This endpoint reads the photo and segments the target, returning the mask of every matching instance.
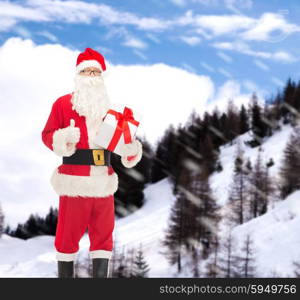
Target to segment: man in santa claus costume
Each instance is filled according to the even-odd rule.
[[[56,255],[58,266],[58,278],[74,277],[74,261],[79,248],[79,242],[84,233],[88,230],[90,242],[89,252],[93,267],[93,277],[108,277],[109,267],[109,261],[112,255],[113,245],[114,215],[114,194],[118,188],[118,177],[110,163],[110,156],[111,152],[98,146],[94,142],[104,117],[110,107],[110,103],[103,79],[103,73],[106,69],[105,59],[100,53],[90,48],[86,48],[84,52],[80,53],[77,59],[74,91],[57,99],[52,106],[51,112],[42,133],[42,139],[45,145],[62,158],[62,164],[55,169],[50,182],[59,197],[58,220],[55,241]],[[142,143],[135,138],[131,143],[124,145],[121,149],[121,163],[128,168],[134,167],[142,158]]]

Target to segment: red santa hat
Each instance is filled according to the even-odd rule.
[[[95,67],[99,68],[102,72],[106,70],[105,60],[103,56],[98,52],[90,48],[86,48],[84,52],[80,53],[77,58],[76,69],[77,73],[88,67]]]

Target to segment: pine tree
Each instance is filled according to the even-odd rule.
[[[24,239],[28,239],[28,234],[26,230],[25,230],[23,225],[22,224],[18,224],[16,230],[15,230],[12,232],[13,236],[17,237],[18,238]]]
[[[230,229],[227,236],[226,237],[225,241],[221,241],[220,251],[220,255],[218,261],[218,265],[217,267],[220,273],[220,277],[229,278],[238,277],[236,276],[237,272],[237,258],[235,254],[236,250],[235,248],[236,242],[232,235],[232,233],[231,229]]]
[[[196,245],[192,245],[190,253],[191,259],[191,265],[192,273],[194,278],[199,278],[200,276],[199,264],[200,258],[199,243],[196,243]]]
[[[239,134],[243,134],[248,131],[249,131],[249,118],[248,114],[244,105],[242,105],[240,110],[239,117],[239,125],[240,131],[239,129]]]
[[[126,254],[127,258],[127,265],[128,273],[128,277],[133,277],[134,267],[134,263],[136,255],[136,249],[135,247],[131,247],[131,248],[127,250]]]
[[[209,257],[205,267],[206,268],[205,277],[214,278],[220,277],[220,271],[218,265],[219,262],[218,259],[219,250],[220,246],[219,242],[219,238],[216,234],[213,240],[212,240],[211,244],[213,247],[211,256]]]
[[[213,144],[212,139],[210,135],[206,135],[201,141],[199,144],[199,148],[198,148],[201,155],[200,166],[204,173],[206,173],[210,174],[216,170],[216,165],[218,157],[218,153],[215,146]]]
[[[221,126],[220,117],[220,113],[216,107],[214,110],[212,115],[210,119],[210,124],[208,128],[210,130],[212,139],[213,145],[217,148],[221,145],[227,141],[226,138],[223,133],[223,129]]]
[[[266,136],[272,136],[274,131],[279,129],[279,126],[276,114],[277,114],[276,110],[274,107],[270,107],[270,104],[266,103],[265,102],[264,110],[261,117],[263,122],[265,123],[266,129]]]
[[[300,278],[300,263],[297,261],[293,261],[294,270],[295,278]]]
[[[289,79],[288,79],[283,91],[283,100],[281,108],[281,116],[282,114],[284,124],[291,123],[292,116],[295,110],[294,107],[294,98],[296,86],[295,87],[295,82],[292,81],[290,77]]]
[[[244,244],[241,250],[242,250],[242,254],[239,256],[235,256],[236,269],[235,273],[236,272],[235,276],[241,278],[254,278],[256,274],[256,261],[254,256],[253,241],[249,234],[248,234],[245,239]]]
[[[252,95],[251,104],[251,128],[253,136],[253,140],[248,144],[253,147],[260,145],[261,145],[262,141],[262,140],[267,134],[267,126],[265,122],[263,121],[261,109],[258,103],[258,99],[255,93]]]
[[[134,260],[133,264],[133,268],[132,277],[140,277],[145,278],[143,277],[148,277],[148,273],[150,269],[147,263],[144,258],[142,247],[142,245],[140,245],[140,247],[137,252],[137,254]]]
[[[39,234],[38,217],[31,214],[29,218],[25,224],[25,229],[28,234],[28,237],[33,237]]]
[[[0,202],[0,237],[1,239],[2,234],[4,231],[4,216],[1,204]]]
[[[300,147],[300,128],[296,127],[291,135],[287,144],[284,150],[284,154],[282,163],[280,171],[281,181],[281,188],[280,186],[281,193],[281,197],[284,199],[295,190],[300,189],[300,155],[299,151]]]
[[[120,278],[124,278],[129,277],[128,274],[128,262],[125,251],[125,247],[123,247],[122,250],[122,252],[116,251],[114,253],[114,262],[113,266],[112,277]]]
[[[248,190],[250,210],[250,218],[254,218],[263,214],[266,213],[269,201],[270,195],[274,192],[274,188],[271,179],[269,175],[269,167],[263,164],[261,156],[262,148],[260,147],[258,151],[257,159],[256,160],[253,171],[249,174],[248,178],[249,186]]]
[[[202,178],[203,174],[194,174],[190,179],[188,188],[190,192],[186,196],[188,197],[190,204],[190,212],[191,219],[190,230],[187,234],[187,237],[192,241],[196,242],[196,246],[199,242],[201,246],[201,252],[199,252],[201,258],[206,259],[211,251],[211,242],[214,238],[217,231],[218,223],[220,219],[218,212],[218,207],[214,198],[213,198],[211,189],[207,178]]]
[[[237,148],[236,156],[234,164],[234,169],[233,180],[230,188],[229,197],[229,205],[231,212],[229,216],[229,220],[235,224],[242,224],[247,221],[248,217],[248,207],[249,203],[248,201],[247,184],[247,180],[249,172],[248,168],[245,167],[245,161],[243,151],[240,144],[238,143]]]
[[[18,224],[17,228],[13,231],[9,226],[5,229],[5,233],[11,236],[18,237],[18,238],[27,239],[35,236],[42,235],[55,235],[56,231],[57,218],[58,210],[50,207],[49,213],[43,218],[35,214],[31,214],[27,220],[24,224]]]
[[[57,208],[53,209],[52,206],[51,206],[48,214],[46,215],[44,223],[45,223],[45,228],[44,232],[47,234],[52,235],[54,236],[56,232],[57,222],[58,212]]]
[[[181,204],[177,213],[176,227],[175,226],[169,230],[173,233],[173,237],[177,238],[177,245],[179,250],[173,257],[173,264],[176,262],[175,259],[181,258],[183,252],[186,258],[187,257],[193,272],[193,276],[198,277],[200,273],[199,266],[200,261],[207,258],[213,248],[211,243],[217,232],[217,227],[219,219],[218,207],[215,200],[212,196],[212,193],[208,181],[208,173],[204,171],[195,170],[187,173],[182,172],[178,190],[181,197]],[[174,253],[175,247],[169,244],[170,253]],[[178,265],[178,271],[181,272],[181,263],[177,261]]]
[[[232,99],[231,98],[228,102],[226,114],[227,116],[226,120],[226,125],[224,133],[224,135],[228,141],[232,141],[239,133],[240,129],[239,131],[239,113]]]
[[[295,112],[293,115],[292,124],[294,126],[300,125],[300,81],[299,79],[298,83],[295,88],[294,95],[294,101],[293,105],[296,111]]]
[[[171,170],[173,162],[175,161],[177,144],[176,145],[177,136],[176,138],[177,133],[174,127],[171,124],[170,127],[165,131],[164,135],[158,144],[154,157],[151,173],[151,182],[154,183],[168,176],[172,176]]]
[[[184,223],[186,219],[184,217],[184,212],[183,208],[185,207],[186,202],[186,198],[182,192],[177,192],[176,199],[172,207],[169,219],[169,223],[162,245],[168,249],[164,252],[170,264],[172,265],[176,264],[178,272],[181,272],[182,266],[181,262],[182,258],[183,248],[185,238],[184,229]]]

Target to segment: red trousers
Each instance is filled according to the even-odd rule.
[[[90,253],[92,258],[101,257],[110,258],[113,247],[113,232],[115,223],[114,214],[114,196],[112,195],[105,197],[79,197],[60,196],[59,200],[58,219],[55,240],[55,247],[57,251],[57,259],[69,261],[75,259],[74,255],[79,249],[79,242],[87,229],[89,234],[90,244]]]

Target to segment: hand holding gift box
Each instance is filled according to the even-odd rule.
[[[111,109],[109,109],[99,129],[99,133],[96,138],[95,143],[100,146],[121,156],[134,156],[137,152],[137,143],[135,139],[136,132],[139,125],[139,123],[135,118],[131,109],[125,106],[122,112]]]

